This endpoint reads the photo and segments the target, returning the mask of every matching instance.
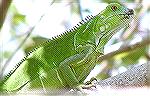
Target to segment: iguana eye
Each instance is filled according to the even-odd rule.
[[[112,6],[111,8],[114,12],[117,8],[117,6]]]

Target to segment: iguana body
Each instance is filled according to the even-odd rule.
[[[19,63],[15,69],[8,74],[2,82],[0,87],[2,91],[15,91],[19,90],[23,88],[33,89],[40,88],[44,88],[48,89],[51,88],[55,89],[60,88],[72,88],[77,86],[82,83],[86,78],[90,72],[95,66],[96,65],[97,57],[104,53],[103,52],[104,47],[108,41],[119,29],[123,28],[128,25],[131,20],[131,18],[133,15],[133,10],[127,8],[122,5],[116,3],[112,3],[107,6],[106,9],[97,15],[91,18],[85,22],[82,21],[80,25],[76,28],[76,27],[65,33],[51,40],[49,40],[45,43],[40,45],[40,47],[36,48],[31,52]]]

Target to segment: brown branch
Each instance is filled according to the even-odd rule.
[[[150,39],[146,39],[133,45],[130,45],[123,48],[121,48],[115,51],[109,53],[98,58],[98,62],[100,62],[107,59],[111,58],[116,55],[126,52],[132,51],[139,48],[143,47],[149,44],[150,44]]]
[[[6,15],[8,9],[12,1],[13,0],[1,0],[0,3],[0,30],[3,25]]]

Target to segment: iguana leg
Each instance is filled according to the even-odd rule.
[[[59,67],[59,71],[61,71],[59,73],[61,78],[63,81],[63,83],[66,84],[64,85],[72,88],[76,88],[74,87],[78,86],[79,82],[75,75],[75,74],[72,69],[71,66],[77,65],[76,64],[76,63],[84,58],[86,56],[83,54],[79,55],[79,54],[72,56],[66,59],[62,62],[61,63]]]
[[[67,64],[63,64],[59,67],[61,79],[64,81],[61,83],[64,83],[64,86],[67,86],[71,88],[76,87],[74,86],[78,85],[79,82],[72,71],[72,70]]]

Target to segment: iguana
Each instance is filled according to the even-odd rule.
[[[74,27],[70,30],[65,32],[64,33],[53,38],[40,45],[40,46],[35,48],[17,64],[17,65],[2,81],[1,79],[0,92],[12,92],[21,90],[22,88],[29,89],[36,89],[42,88],[49,89],[70,88],[74,88],[83,83],[83,82],[98,62],[97,63],[97,58],[103,54],[104,48],[106,44],[115,33],[119,30],[128,26],[132,19],[134,14],[134,11],[120,4],[116,3],[110,3],[104,10],[95,16],[89,16],[87,17]]]

